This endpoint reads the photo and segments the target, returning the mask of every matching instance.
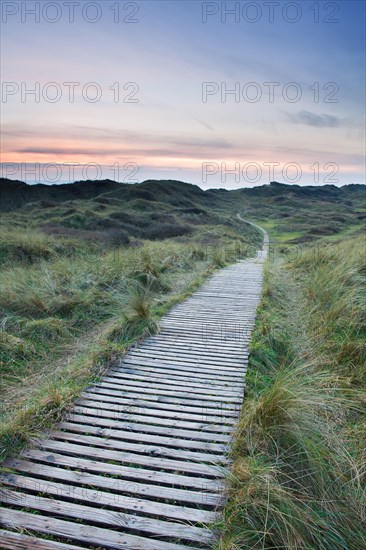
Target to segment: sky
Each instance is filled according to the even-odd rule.
[[[1,176],[33,183],[61,183],[83,179],[112,179],[129,183],[153,179],[172,179],[190,182],[205,188],[235,188],[261,185],[273,180],[304,185],[365,183],[365,53],[365,3],[361,1],[252,1],[202,2],[198,0],[90,1],[2,1],[1,75],[2,79],[1,113],[2,117]]]

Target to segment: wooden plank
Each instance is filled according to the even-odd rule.
[[[199,344],[191,341],[185,345],[182,342],[178,343],[166,340],[165,342],[158,342],[146,344],[143,345],[143,349],[153,355],[156,351],[165,352],[173,351],[174,354],[179,348],[179,356],[182,357],[193,354],[198,355],[202,359],[213,357],[222,361],[229,362],[230,360],[241,361],[243,357],[249,350],[249,340],[246,346],[236,347],[233,341],[232,352],[229,354],[229,347],[225,348],[216,342],[212,343],[206,341]],[[218,352],[218,347],[221,350]]]
[[[221,313],[212,314],[209,312],[203,311],[203,313],[196,312],[192,312],[192,316],[184,313],[180,316],[165,316],[162,320],[160,325],[161,331],[154,336],[157,338],[165,333],[163,332],[176,322],[180,323],[184,318],[188,317],[191,322],[186,324],[186,329],[191,327],[195,321],[197,327],[197,320],[201,327],[201,334],[208,327],[212,328],[214,333],[216,328],[225,328],[229,332],[236,332],[239,324],[245,331],[253,324],[253,319],[247,319],[241,315],[240,316],[226,317],[222,311],[224,304],[221,308]],[[243,334],[245,337],[245,332]]]
[[[87,424],[93,421],[88,416],[97,416],[117,420],[137,423],[145,423],[159,425],[165,428],[159,431],[159,435],[171,435],[180,436],[174,431],[170,433],[166,431],[165,426],[178,427],[182,426],[182,422],[186,422],[183,427],[196,430],[198,428],[200,432],[210,432],[212,435],[206,437],[187,435],[181,437],[192,440],[198,441],[196,448],[203,448],[204,444],[199,442],[200,440],[209,441],[217,439],[213,434],[218,432],[230,435],[233,429],[235,422],[231,416],[228,422],[224,420],[226,410],[222,410],[222,416],[206,416],[203,408],[198,415],[187,415],[177,412],[176,413],[157,410],[150,408],[145,410],[133,405],[126,405],[122,402],[118,403],[110,403],[103,400],[99,401],[95,399],[87,399],[83,400],[79,400],[77,404],[78,409],[74,408],[75,413],[84,416]],[[67,418],[72,421],[75,421],[74,412],[71,412]],[[196,425],[198,421],[201,428]],[[146,430],[151,433],[151,429]],[[189,418],[185,419],[185,415]],[[179,422],[178,426],[175,422]],[[157,433],[155,429],[153,433]],[[95,410],[100,411],[96,413]]]
[[[184,326],[178,327],[173,327],[163,326],[161,330],[160,334],[169,338],[170,339],[176,338],[180,340],[192,340],[204,342],[213,345],[215,344],[219,346],[233,342],[237,342],[238,338],[236,333],[231,331],[224,331],[220,334],[216,334],[212,331],[208,333],[202,334],[202,330],[194,331],[185,329]],[[254,323],[252,327],[248,325],[247,329],[248,342]]]
[[[193,368],[192,366],[204,369],[209,373],[215,371],[219,374],[223,373],[232,372],[237,373],[247,362],[245,355],[238,361],[231,362],[225,361],[215,361],[214,358],[210,359],[206,358],[204,359],[198,355],[190,358],[184,357],[179,357],[176,353],[172,355],[162,354],[161,355],[148,353],[141,353],[136,349],[132,349],[123,357],[123,363],[128,363],[132,360],[136,361],[139,360],[145,360],[154,361],[154,364],[164,363],[168,363],[170,367],[181,366]]]
[[[198,347],[193,345],[185,346],[180,345],[179,348],[179,357],[192,356],[198,356],[203,359],[210,358],[218,359],[225,362],[234,361],[241,361],[243,353],[247,350],[232,350],[230,353],[227,349],[222,351],[217,348],[212,347],[211,349],[207,346]],[[138,349],[153,355],[158,354],[169,353],[177,354],[177,347],[161,342],[155,344],[152,343],[148,344],[144,344]]]
[[[242,358],[238,356],[237,358],[231,359],[216,357],[215,355],[203,357],[200,353],[196,353],[190,352],[190,354],[185,354],[171,350],[170,352],[158,351],[151,352],[143,348],[139,348],[129,352],[129,357],[141,358],[148,357],[155,360],[164,359],[174,363],[185,363],[192,364],[213,365],[222,368],[229,367],[234,368],[232,367],[240,368],[243,364]]]
[[[98,527],[66,521],[37,514],[32,514],[16,510],[10,510],[3,508],[1,514],[1,519],[3,524],[8,527],[25,529],[36,530],[42,533],[51,534],[61,537],[68,538],[89,544],[100,545],[104,549],[109,549],[120,550],[123,548],[130,550],[147,550],[152,542],[154,550],[182,550],[182,545],[160,541],[156,539],[151,539]],[[189,546],[190,550],[200,550]]]
[[[121,366],[126,366],[127,368],[131,365],[143,366],[143,365],[161,368],[166,367],[172,370],[186,371],[188,376],[195,373],[199,374],[200,373],[205,374],[207,378],[216,378],[216,376],[229,377],[242,379],[247,367],[247,363],[243,358],[243,362],[239,365],[235,365],[231,363],[219,365],[212,362],[203,361],[198,358],[192,359],[190,362],[177,360],[172,357],[163,356],[159,357],[155,356],[141,355],[130,353],[125,357]]]
[[[175,341],[154,342],[136,347],[131,348],[131,352],[135,351],[153,354],[155,352],[163,352],[166,348],[178,357],[181,356],[188,359],[191,355],[199,355],[203,362],[216,359],[220,363],[230,361],[236,362],[241,361],[242,353],[248,350],[249,342],[239,342],[242,344],[240,348],[236,349],[232,345],[222,348],[215,342],[210,343],[205,340],[213,333],[205,331],[200,331],[200,335],[198,339],[197,331],[192,329],[191,334],[196,336],[196,341],[186,339],[187,345],[178,347]],[[225,334],[233,336],[236,332],[226,330],[221,332],[220,337]],[[159,335],[165,339],[165,331]],[[172,324],[169,328],[174,328]],[[195,347],[192,343],[196,343]]]
[[[209,395],[184,392],[176,390],[162,389],[146,387],[138,387],[131,391],[136,393],[145,394],[152,394],[157,396],[176,397],[189,398],[190,400],[209,401],[217,401],[231,403],[243,403],[241,398],[229,395],[217,395],[213,393]],[[110,387],[116,389],[125,395],[129,393],[128,389],[123,389],[123,385],[111,380],[106,376],[103,380],[97,384],[100,387]]]
[[[144,433],[136,428],[134,432],[130,429],[126,428],[120,426],[119,422],[108,418],[96,418],[94,417],[88,418],[81,415],[75,415],[72,422],[62,422],[59,427],[70,426],[69,432],[74,430],[73,426],[77,426],[80,425],[85,426],[85,433],[89,428],[93,427],[99,430],[113,429],[117,432],[121,433],[123,438],[126,431],[131,432],[131,438],[135,432],[137,436]],[[223,437],[218,437],[217,434],[208,433],[206,437],[199,440],[198,441],[208,441],[210,442],[215,441],[226,443],[231,442],[231,435],[227,434],[223,434]],[[159,430],[146,431],[148,438],[154,434],[160,435]],[[211,438],[210,436],[216,436]],[[196,439],[191,441],[197,441]],[[167,433],[168,436],[169,431]]]
[[[82,480],[84,475],[90,475],[98,479],[92,479],[93,484],[109,489],[118,487],[119,491],[124,493],[138,495],[145,497],[170,500],[175,502],[198,506],[206,505],[215,508],[221,503],[222,495],[217,492],[223,489],[223,481],[169,474],[167,473],[128,467],[54,453],[49,453],[32,449],[23,455],[39,462],[32,462],[28,460],[16,459],[9,461],[10,468],[38,476],[47,476],[48,468],[57,464],[57,468],[50,475],[54,475],[55,479],[63,479],[64,471],[72,471],[61,467],[76,468],[75,475]],[[174,487],[168,487],[166,483],[170,483]]]
[[[146,517],[117,512],[98,507],[96,512],[95,508],[53,498],[52,499],[2,488],[2,502],[8,504],[21,506],[53,514],[52,521],[57,515],[85,521],[105,526],[128,529],[157,537],[169,537],[191,541],[207,543],[212,540],[212,536],[209,530],[181,523],[177,523],[153,519]]]
[[[157,395],[152,393],[136,392],[125,392],[120,389],[119,385],[105,384],[101,383],[95,384],[94,388],[100,389],[102,393],[124,397],[131,399],[142,399],[155,402],[166,403],[170,403],[182,405],[186,404],[187,405],[197,407],[201,405],[203,409],[207,407],[211,408],[218,407],[222,410],[226,409],[230,410],[239,411],[242,404],[240,400],[235,402],[228,402],[214,399],[210,400],[191,399],[189,398],[173,396],[162,394]]]
[[[245,374],[247,363],[244,361],[241,369],[227,367],[224,369],[206,364],[204,365],[198,362],[191,364],[174,362],[167,360],[138,357],[133,357],[126,354],[120,367],[127,368],[132,368],[135,366],[149,366],[155,368],[163,368],[175,371],[179,371],[188,376],[194,375],[208,377],[220,377],[226,379],[233,379],[242,380],[244,374]]]
[[[188,378],[202,382],[206,380],[214,379],[221,383],[226,383],[243,384],[246,368],[243,368],[242,372],[233,375],[224,373],[220,370],[218,373],[210,371],[206,372],[205,369],[200,368],[199,370],[193,368],[188,370],[186,367],[169,367],[169,365],[162,363],[158,365],[153,365],[149,362],[141,361],[130,363],[126,362],[117,367],[113,367],[113,369],[117,369],[121,372],[128,373],[141,372],[152,373],[159,373],[163,375],[167,375],[186,380]]]
[[[179,418],[183,420],[199,420],[214,424],[221,423],[230,426],[235,424],[237,415],[236,412],[217,409],[211,409],[200,407],[192,407],[164,404],[140,400],[133,401],[127,398],[119,397],[118,395],[112,396],[89,391],[82,394],[82,398],[77,401],[76,404],[83,406],[84,400],[91,401],[95,403],[114,404],[120,405],[127,412],[133,412],[140,415],[156,416],[170,418]]]
[[[206,387],[196,387],[193,385],[186,383],[185,389],[187,394],[191,394],[204,395],[228,397],[233,396],[241,396],[241,392],[236,388],[219,389],[213,385],[206,385]],[[144,381],[126,378],[122,379],[119,377],[114,375],[114,373],[108,372],[106,376],[104,376],[103,381],[109,382],[120,385],[124,387],[141,388],[146,389],[147,381]],[[182,392],[182,384],[177,384],[151,379],[150,378],[148,386],[153,390],[167,390],[173,392]]]
[[[157,373],[141,372],[130,373],[126,372],[122,369],[115,369],[108,369],[108,375],[122,380],[141,381],[152,383],[158,382],[159,384],[179,386],[187,387],[187,380],[174,376],[170,373],[162,374]],[[199,381],[190,380],[190,387],[194,388],[205,389],[212,388],[216,390],[233,391],[231,390],[238,391],[243,388],[243,383],[233,383],[228,381],[224,382],[218,382],[213,376],[212,378]]]
[[[218,317],[210,316],[204,312],[200,314],[198,313],[190,315],[183,313],[182,315],[168,316],[164,318],[162,325],[161,324],[163,330],[165,326],[169,326],[186,322],[185,327],[195,327],[200,326],[202,333],[206,332],[208,328],[213,331],[218,330],[222,331],[224,329],[229,332],[236,332],[240,330],[238,326],[240,323],[245,329],[251,324],[252,320],[244,319],[243,317],[229,318],[217,315]]]
[[[230,303],[225,304],[223,301],[219,303],[219,307],[215,309],[208,308],[206,303],[202,300],[196,302],[193,300],[190,305],[189,310],[169,313],[160,320],[167,325],[170,320],[186,318],[192,321],[197,320],[203,324],[222,324],[226,323],[228,326],[240,323],[244,325],[248,325],[253,322],[253,318],[252,314],[248,314],[244,311],[249,308],[249,303],[242,302],[240,305],[243,310],[233,310],[232,314],[229,314],[229,309],[232,309],[234,304]],[[226,311],[222,312],[225,307]]]
[[[170,310],[164,317],[164,319],[172,315],[190,314],[191,312],[204,313],[206,314],[209,320],[211,315],[217,315],[222,309],[222,305],[227,303],[228,307],[225,313],[225,318],[237,317],[244,318],[252,316],[251,310],[246,307],[250,302],[256,299],[256,292],[247,285],[245,295],[242,295],[238,289],[236,298],[225,300],[221,297],[220,302],[216,302],[216,300],[204,299],[200,292],[194,293],[189,299]],[[217,289],[215,293],[220,294]],[[221,320],[223,320],[223,316],[221,316]]]
[[[78,423],[98,426],[106,428],[114,428],[119,430],[134,431],[138,433],[142,433],[171,436],[181,437],[192,440],[192,437],[187,436],[187,431],[185,431],[185,435],[183,437],[181,431],[174,430],[160,427],[155,425],[147,426],[136,423],[132,424],[126,423],[121,424],[121,421],[106,417],[104,418],[97,415],[87,415],[72,413],[73,414],[66,419],[70,421]],[[203,441],[228,443],[231,439],[230,430],[223,434],[214,432],[215,425],[208,422],[207,427],[212,431],[208,432],[196,432],[200,434],[200,438],[196,437],[193,439]]]
[[[201,394],[208,394],[208,392],[213,392],[219,395],[225,396],[228,394],[232,395],[239,394],[244,384],[231,384],[228,382],[224,385],[215,383],[215,378],[213,377],[208,378],[204,381],[199,383],[194,382],[187,384],[187,379],[183,380],[181,379],[175,380],[169,379],[169,376],[154,376],[149,374],[143,375],[124,373],[122,369],[121,370],[107,371],[105,378],[109,379],[113,378],[113,383],[131,385],[136,384],[136,388],[140,387],[144,379],[146,387],[146,381],[148,381],[150,387],[157,387],[157,389],[166,389],[170,391],[182,391],[182,386],[188,390],[193,393]]]
[[[180,365],[188,367],[192,367],[192,363],[201,367],[209,371],[216,371],[220,373],[222,369],[230,368],[236,372],[243,363],[247,363],[249,352],[244,350],[237,359],[232,360],[220,359],[216,361],[214,352],[212,352],[212,357],[207,356],[205,357],[201,356],[198,349],[194,354],[190,352],[191,356],[185,355],[179,353],[179,346],[177,346],[175,350],[169,353],[156,353],[151,350],[134,348],[130,349],[123,358],[123,363],[127,360],[134,359],[132,360],[140,359],[153,360],[156,362],[167,362],[173,367],[176,365]]]
[[[225,301],[228,305],[232,302],[237,302],[240,295],[236,294],[235,295],[229,294],[223,290],[221,293],[219,289],[210,289],[210,291],[200,291],[196,292],[194,296],[191,297],[191,299],[199,301],[200,299],[205,298],[205,301],[214,297],[215,298]],[[245,295],[246,300],[249,298],[246,293]]]
[[[173,505],[144,499],[140,499],[116,492],[118,489],[118,480],[114,480],[114,484],[110,484],[112,491],[107,492],[100,489],[90,488],[84,486],[72,485],[63,482],[68,481],[80,484],[80,476],[63,468],[62,471],[63,475],[61,483],[59,469],[52,468],[57,480],[48,480],[14,474],[0,474],[0,480],[5,486],[18,488],[23,491],[31,491],[37,493],[41,493],[43,496],[48,495],[56,496],[61,499],[70,498],[82,502],[91,504],[95,503],[99,506],[108,506],[119,510],[123,510],[134,513],[143,513],[164,518],[200,523],[211,523],[217,519],[217,513],[213,512],[180,506]],[[82,484],[92,486],[90,478],[86,483],[86,477],[84,474]]]
[[[164,324],[160,324],[160,329],[159,336],[164,335],[164,337],[166,332],[170,332],[174,330],[176,331],[180,331],[188,338],[192,337],[193,338],[202,338],[203,334],[202,326],[200,329],[193,330],[190,328],[183,325],[178,327],[174,327],[167,322]],[[249,321],[245,321],[246,328],[248,332],[254,324],[254,319]],[[215,334],[216,338],[221,338],[221,335]],[[224,304],[222,307],[225,308]],[[229,307],[231,306],[226,306]]]
[[[195,326],[203,324],[207,326],[222,323],[225,321],[228,325],[240,322],[249,324],[254,321],[254,316],[242,314],[240,315],[227,317],[219,316],[219,309],[214,314],[206,313],[206,310],[204,302],[201,308],[201,312],[196,311],[196,315],[190,315],[190,312],[182,312],[165,316],[162,321],[162,325],[176,322],[178,323],[187,321],[186,326]],[[223,301],[220,303],[221,311],[225,308],[232,308],[232,303]],[[248,307],[249,303],[243,304],[242,303],[243,308]]]
[[[223,308],[227,306],[221,302],[219,305],[219,309],[215,310],[208,310],[206,304],[202,304],[197,302],[197,304],[192,303],[188,311],[182,311],[173,315],[167,314],[160,320],[168,326],[170,320],[176,320],[180,321],[186,318],[191,322],[197,322],[197,321],[203,325],[223,325],[224,323],[229,326],[230,325],[240,324],[246,327],[253,322],[253,317],[247,317],[243,312],[248,306],[247,304],[242,304],[242,312],[235,312],[230,316],[223,312]],[[233,304],[228,304],[226,309],[232,308]]]
[[[182,319],[181,323],[176,320],[169,322],[169,325],[166,324],[161,326],[161,335],[165,335],[166,331],[169,333],[170,332],[176,331],[183,334],[187,334],[198,337],[203,342],[205,338],[207,339],[208,335],[215,333],[218,338],[218,344],[217,349],[221,352],[220,341],[223,340],[224,342],[224,336],[227,335],[233,338],[238,334],[236,330],[227,328],[222,328],[218,329],[215,325],[210,325],[203,327],[200,323],[187,325]],[[225,354],[224,357],[218,357],[222,361],[226,359]],[[252,325],[249,325],[245,328],[250,329]],[[243,343],[248,345],[249,341]]]
[[[231,439],[229,435],[226,435],[227,430],[225,426],[221,425],[215,425],[210,423],[200,422],[174,420],[151,416],[147,416],[140,419],[136,414],[128,414],[110,411],[106,411],[94,408],[75,406],[72,412],[67,415],[66,419],[74,420],[76,415],[84,417],[96,417],[118,422],[118,428],[133,431],[139,431],[147,433],[155,433],[159,435],[168,435],[195,440],[203,440],[213,442],[218,441],[227,442]],[[94,423],[94,419],[88,419]]]
[[[204,347],[207,343],[212,346],[215,346],[215,342],[210,342],[208,337],[213,336],[218,340],[222,340],[221,335],[227,332],[232,332],[236,333],[238,331],[226,331],[224,325],[223,325],[220,332],[202,330],[200,335],[190,335],[184,332],[181,337],[177,334],[170,334],[168,327],[161,330],[161,332],[156,335],[148,337],[145,344],[156,343],[163,341],[168,344],[189,346],[190,345],[200,346]],[[239,351],[245,349],[250,341],[251,332],[247,324],[243,324],[242,329],[243,329],[240,333],[240,338],[238,337],[231,342],[222,341],[222,350],[231,349],[233,347]]]
[[[85,550],[85,547],[76,546],[72,544],[65,544],[58,542],[39,538],[29,535],[4,530],[0,529],[0,548],[3,550],[28,550],[32,549],[39,550]]]
[[[144,448],[148,454],[148,448],[145,444],[151,445],[151,453],[157,455],[157,446],[161,447],[162,456],[167,451],[169,447],[173,453],[173,448],[188,449],[194,451],[191,457],[192,460],[199,455],[195,452],[200,451],[204,453],[216,454],[219,456],[226,452],[227,445],[220,443],[218,444],[205,441],[199,441],[186,439],[167,437],[160,435],[138,433],[116,429],[102,429],[97,426],[85,423],[63,422],[59,424],[57,432],[61,430],[65,430],[69,432],[76,432],[93,434],[117,440],[124,441],[126,451],[128,447],[132,450],[136,444],[143,445],[140,450],[142,453]],[[55,437],[56,430],[48,432]],[[134,449],[138,450],[139,446]]]
[[[167,369],[173,374],[180,372],[185,372],[187,376],[194,378],[203,378],[215,380],[219,382],[222,380],[233,380],[234,382],[242,379],[248,365],[247,357],[243,357],[242,363],[239,368],[237,365],[229,365],[223,366],[197,360],[189,363],[184,361],[175,361],[174,359],[137,356],[130,356],[124,358],[125,360],[120,364],[119,368],[132,368],[135,366],[142,366]]]
[[[215,453],[214,450],[204,449],[207,452],[198,452],[198,450],[191,451],[192,447],[189,440],[172,440],[179,451],[168,446],[159,446],[147,445],[139,443],[132,443],[124,439],[130,438],[127,433],[122,440],[118,440],[99,433],[96,437],[89,434],[90,430],[87,426],[83,426],[84,432],[77,430],[74,432],[67,432],[59,430],[53,430],[48,433],[50,438],[64,441],[109,448],[113,450],[118,450],[134,452],[150,456],[174,458],[202,463],[221,464],[225,461],[225,448],[221,446],[221,454]],[[135,441],[141,441],[141,435],[135,433]],[[113,432],[109,429],[109,433]],[[88,435],[84,434],[88,431]]]
[[[226,321],[227,322],[245,321],[251,318],[251,313],[245,310],[248,304],[247,300],[240,299],[241,304],[236,304],[231,301],[227,303],[231,308],[226,311],[224,317],[222,310],[222,303],[210,306],[208,301],[204,300],[197,300],[193,297],[188,301],[184,303],[186,307],[178,308],[174,308],[164,316],[164,319],[168,319],[172,317],[186,316],[195,318],[196,313],[199,319],[201,317],[208,321],[217,319],[220,322]],[[255,299],[254,294],[251,300]]]
[[[188,352],[194,351],[196,353],[200,353],[203,349],[210,355],[214,355],[219,346],[221,350],[221,354],[227,358],[226,349],[234,348],[236,354],[237,354],[241,360],[249,351],[250,339],[244,344],[241,339],[236,338],[236,342],[233,335],[231,342],[223,342],[222,347],[220,341],[209,341],[209,333],[207,333],[207,337],[204,335],[199,339],[180,338],[179,335],[171,335],[164,332],[162,335],[163,342],[157,341],[146,344],[145,349],[153,351],[157,346],[161,349],[181,349],[183,348]],[[132,351],[137,348],[131,348]]]
[[[221,353],[227,352],[231,353],[241,351],[247,349],[250,341],[251,332],[255,323],[242,323],[240,328],[219,323],[209,325],[201,324],[192,325],[188,326],[183,323],[180,323],[175,320],[168,323],[167,321],[160,328],[159,338],[163,338],[168,337],[168,340],[164,343],[169,344],[169,339],[176,337],[183,344],[188,345],[193,342],[196,346],[202,346],[208,342],[212,348],[215,343],[218,344],[216,349]],[[231,342],[224,342],[227,336],[231,336]]]
[[[223,477],[225,472],[224,468],[219,466],[190,462],[181,461],[170,459],[140,455],[133,453],[122,452],[109,449],[92,447],[74,444],[61,441],[47,440],[41,440],[42,449],[57,452],[61,452],[73,455],[87,456],[93,459],[113,460],[119,463],[133,464],[150,467],[155,467],[161,470],[174,471],[191,474],[197,474],[205,477]]]

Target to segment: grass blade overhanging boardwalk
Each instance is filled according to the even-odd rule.
[[[242,403],[249,344],[261,291],[263,261],[267,255],[268,241],[266,237],[263,251],[255,259],[243,261],[219,271],[185,302],[175,307],[162,319],[160,333],[146,339],[127,353],[118,365],[111,368],[100,382],[84,391],[64,421],[16,459],[9,460],[5,466],[12,471],[1,475],[3,507],[0,518],[2,526],[2,548],[117,548],[164,550],[183,548],[209,548],[215,536],[210,527],[220,512],[224,497],[228,449]],[[10,530],[22,530],[19,534]]]

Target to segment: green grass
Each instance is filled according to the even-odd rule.
[[[359,238],[321,246],[314,246],[268,265],[258,320],[252,342],[250,362],[247,379],[247,391],[232,453],[233,467],[229,485],[229,497],[221,527],[222,531],[221,550],[289,548],[359,550],[365,543],[366,496],[365,485],[365,363],[365,238]]]
[[[56,358],[50,369],[49,360],[38,364],[37,372],[27,372],[17,379],[8,381],[3,385],[4,403],[0,433],[2,460],[18,451],[40,430],[51,426],[60,419],[74,398],[78,396],[85,387],[99,380],[112,361],[118,361],[128,347],[138,339],[152,333],[157,329],[158,319],[176,303],[184,299],[199,286],[211,271],[207,266],[202,266],[193,273],[186,273],[184,284],[184,291],[171,292],[163,298],[153,299],[147,303],[149,314],[140,315],[141,311],[134,304],[135,296],[127,291],[126,296],[126,308],[121,311],[120,315],[103,324],[96,325],[93,332],[73,342],[73,347]]]

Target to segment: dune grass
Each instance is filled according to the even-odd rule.
[[[361,237],[330,245],[311,246],[267,267],[261,307],[252,344],[246,395],[233,449],[233,467],[229,485],[229,497],[222,524],[222,536],[219,545],[222,550],[291,548],[359,550],[365,546],[366,521],[365,460],[365,309],[365,240]]]

